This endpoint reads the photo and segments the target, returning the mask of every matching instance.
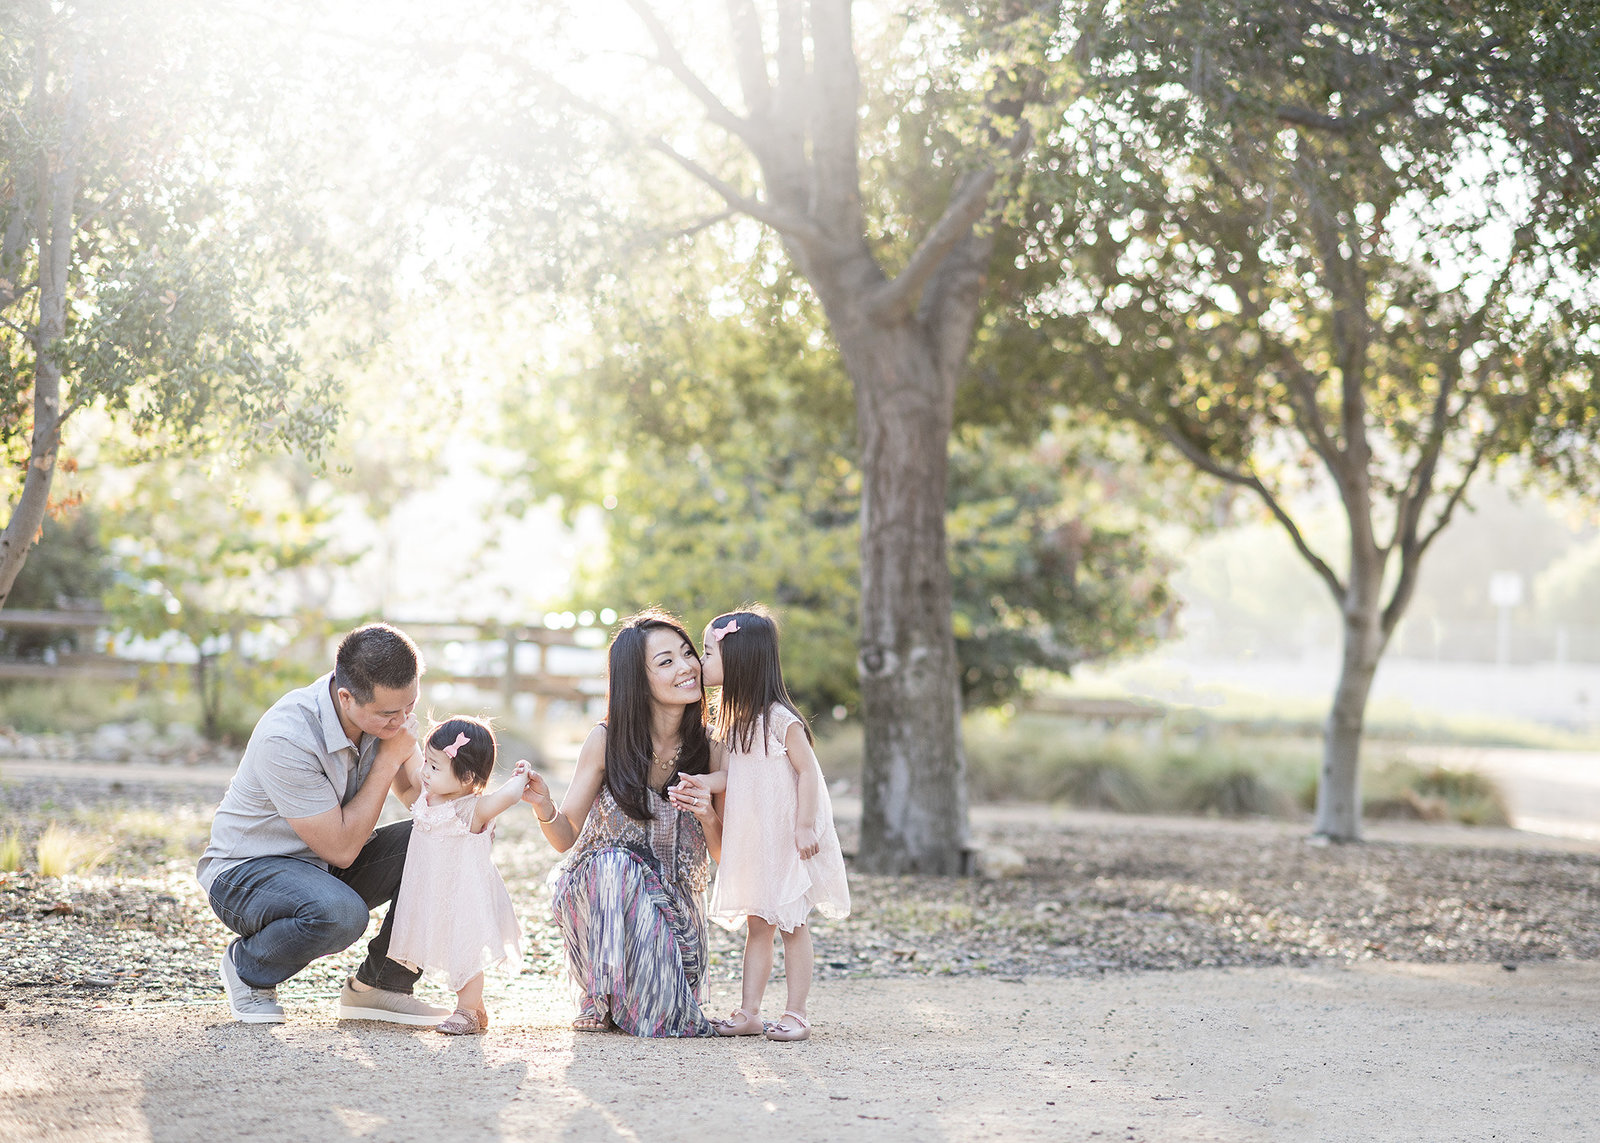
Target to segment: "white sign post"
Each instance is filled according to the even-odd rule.
[[[1490,601],[1498,610],[1497,651],[1497,663],[1501,666],[1509,665],[1511,636],[1511,612],[1523,602],[1524,582],[1521,573],[1514,571],[1497,571],[1490,574],[1488,589]]]

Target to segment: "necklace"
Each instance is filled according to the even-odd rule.
[[[669,759],[663,760],[658,752],[652,751],[652,760],[651,771],[653,776],[659,774],[663,779],[674,771],[682,749],[681,740]]]

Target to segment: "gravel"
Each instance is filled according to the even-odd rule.
[[[855,910],[847,921],[814,921],[818,977],[882,978],[925,975],[1074,976],[1122,971],[1371,960],[1498,963],[1600,959],[1600,853],[1565,850],[1487,830],[1481,843],[1424,837],[1320,848],[1307,842],[1303,825],[1272,822],[1120,818],[1039,808],[974,813],[974,840],[996,858],[985,864],[1012,875],[960,879],[850,875]],[[15,831],[25,843],[30,868],[33,842],[51,821],[114,846],[96,869],[52,879],[30,871],[0,874],[0,1003],[69,999],[115,1006],[216,999],[216,959],[230,936],[211,913],[192,875],[223,782],[214,771],[181,781],[78,775],[65,763],[58,774],[0,778],[0,839]],[[560,944],[549,915],[546,880],[556,858],[523,815],[512,812],[500,828],[495,851],[524,925],[529,964],[522,986],[561,975]],[[359,946],[317,963],[283,987],[285,1000],[328,995],[361,957]],[[712,973],[717,982],[737,979],[743,936],[712,928]],[[853,849],[853,824],[841,814],[841,837]]]

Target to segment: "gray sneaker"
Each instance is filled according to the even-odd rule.
[[[436,1026],[451,1015],[451,1010],[426,1004],[411,995],[374,988],[367,991],[355,991],[352,978],[348,978],[341,991],[338,1013],[340,1019],[374,1020],[414,1026]]]
[[[232,958],[233,949],[237,942],[231,942],[222,955],[219,972],[230,1009],[234,1018],[240,1022],[259,1024],[285,1022],[284,1009],[277,1003],[275,989],[258,989],[247,985],[238,977]]]

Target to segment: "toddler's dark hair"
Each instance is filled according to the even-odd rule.
[[[789,695],[782,674],[779,650],[779,627],[776,619],[766,606],[752,603],[737,611],[720,614],[709,623],[705,638],[709,645],[714,639],[723,664],[723,683],[713,726],[716,736],[731,747],[745,753],[751,750],[759,728],[764,736],[767,713],[774,704],[785,707],[798,718],[809,742],[814,740],[809,725]],[[726,632],[719,640],[716,631]],[[731,622],[735,629],[726,630]]]
[[[474,790],[482,790],[488,782],[495,766],[497,746],[493,731],[487,722],[467,716],[455,715],[436,725],[427,740],[427,746],[442,751],[456,741],[458,735],[466,735],[467,741],[461,745],[451,760],[453,771],[457,779]]]

